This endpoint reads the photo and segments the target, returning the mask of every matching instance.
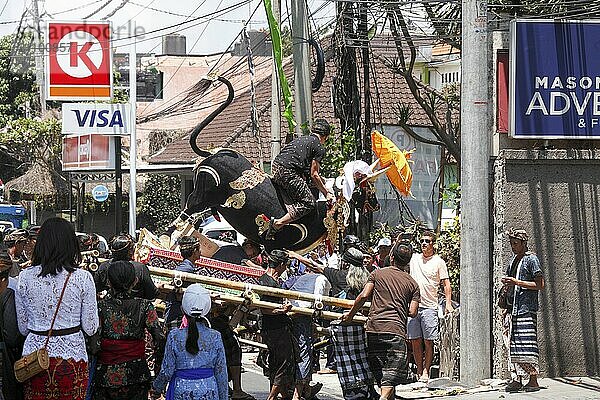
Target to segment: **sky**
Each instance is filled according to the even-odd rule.
[[[87,20],[101,20],[124,2],[128,3],[108,19],[113,23],[113,37],[126,38],[132,35],[134,31],[132,21],[137,25],[138,43],[136,44],[138,52],[161,53],[160,35],[177,32],[187,37],[187,50],[189,54],[208,54],[226,50],[231,43],[243,28],[243,21],[247,21],[256,9],[247,29],[259,29],[267,27],[265,12],[262,0],[86,0],[49,0],[38,2],[40,8],[57,20],[77,21],[82,19],[108,2],[107,6]],[[0,0],[0,36],[14,33],[18,26],[18,22],[25,9],[31,8],[32,0]],[[315,15],[311,26],[321,25],[334,18],[334,2],[321,0],[307,0],[310,12],[320,9]],[[188,20],[207,15],[216,11],[216,15],[158,32],[150,33],[151,31],[178,24]],[[127,45],[129,40],[124,39],[113,42],[119,52],[128,51]],[[284,19],[289,8],[283,0],[282,13]],[[29,15],[28,23],[32,26],[32,19]],[[168,11],[162,12],[153,9]],[[74,8],[78,9],[66,12]]]

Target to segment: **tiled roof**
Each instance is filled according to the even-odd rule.
[[[230,147],[240,152],[256,165],[261,158],[265,161],[270,160],[270,141],[271,109],[270,105],[271,91],[271,77],[269,76],[256,84],[256,105],[259,117],[259,131],[257,136],[252,135],[250,118],[251,100],[249,91],[238,93],[232,103],[201,132],[198,138],[198,146],[205,149],[220,147]],[[414,98],[404,79],[375,58],[371,68],[372,124],[397,125],[396,109],[399,104],[410,105],[412,112],[408,124],[414,126],[430,126],[429,120]],[[330,59],[326,64],[326,73],[321,89],[313,95],[313,118],[324,118],[338,126],[338,121],[334,115],[332,95],[333,79],[336,73],[334,60]],[[151,163],[193,163],[197,157],[189,145],[189,134],[175,141],[149,159]],[[293,77],[291,59],[285,64],[286,75],[292,84]],[[287,132],[287,121],[281,120],[282,136]],[[262,154],[258,149],[262,147]],[[359,77],[363,76],[359,71]]]

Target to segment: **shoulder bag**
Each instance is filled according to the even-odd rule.
[[[49,357],[47,347],[50,338],[52,334],[53,327],[59,310],[67,284],[71,275],[70,271],[65,280],[50,327],[44,346],[32,353],[17,360],[14,365],[14,370],[15,376],[18,382],[22,383],[28,380],[49,368]]]

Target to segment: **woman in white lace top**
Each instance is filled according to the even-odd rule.
[[[44,346],[61,293],[65,289],[47,347],[50,359],[50,367],[25,383],[25,398],[31,400],[84,400],[88,378],[87,357],[84,334],[91,335],[97,331],[99,324],[95,288],[92,276],[89,272],[78,268],[81,258],[79,247],[73,228],[65,219],[53,218],[48,220],[42,225],[34,250],[32,266],[22,271],[19,278],[16,302],[19,330],[26,338],[22,355],[27,355]]]

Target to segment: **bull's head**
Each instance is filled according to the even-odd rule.
[[[198,166],[195,171],[194,182],[194,188],[186,200],[186,210],[185,212],[189,214],[199,212],[223,203],[226,197],[223,190],[221,190],[222,186],[221,177],[218,171],[213,167],[209,165],[203,165],[204,163]]]

